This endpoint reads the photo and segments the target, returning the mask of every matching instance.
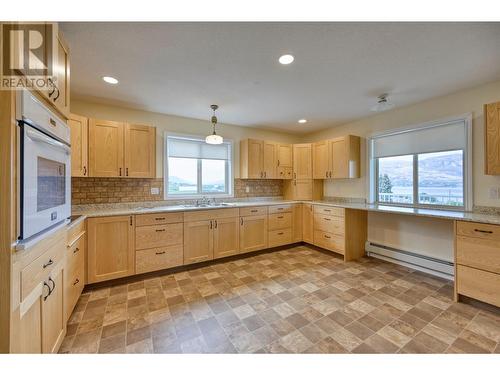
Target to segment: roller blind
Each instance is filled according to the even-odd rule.
[[[465,150],[467,145],[467,125],[465,121],[461,120],[448,123],[403,131],[391,134],[377,136],[372,138],[372,157],[374,158],[413,154],[461,149]]]
[[[168,136],[167,141],[167,149],[168,157],[190,158],[203,159],[229,160],[230,156],[230,143],[225,143],[218,145],[212,145],[208,144],[203,140],[192,139],[172,136]]]

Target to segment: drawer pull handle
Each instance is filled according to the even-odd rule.
[[[322,209],[326,212],[331,212],[331,210],[329,209]]]
[[[487,234],[491,234],[494,232],[489,230],[474,229],[475,232],[483,233]]]
[[[255,209],[250,211],[253,213],[255,213],[259,211]]]
[[[243,218],[240,218],[240,225],[243,226]]]
[[[276,233],[279,235],[283,235],[285,233],[281,232]]]
[[[167,219],[164,217],[158,217],[154,219],[158,221],[159,221]]]
[[[156,232],[165,232],[165,229],[156,229]]]
[[[47,282],[44,282],[43,285],[44,289],[46,286],[48,290],[48,294],[45,296],[43,298],[44,301],[50,296],[51,292],[51,291],[50,287]]]
[[[80,281],[78,278],[74,281],[73,285],[77,285]]]
[[[330,239],[331,237],[327,235],[324,235],[325,238]]]
[[[155,252],[156,255],[162,255],[166,253],[166,251],[163,251],[159,252]]]
[[[55,289],[56,288],[56,284],[52,278],[50,276],[48,280],[48,281],[52,283],[53,285],[53,287],[50,292],[49,295],[52,294],[52,293]]]
[[[282,209],[284,208],[281,207],[277,208],[277,210],[284,210]]]
[[[285,218],[283,217],[285,216],[279,216],[276,218],[281,219]]]
[[[47,263],[43,264],[43,267],[44,269],[53,264],[53,260],[51,259],[49,259],[49,261]]]
[[[74,254],[78,252],[80,251],[78,250],[80,250],[77,246],[73,252]]]
[[[327,221],[331,221],[331,219],[329,218],[322,218]]]

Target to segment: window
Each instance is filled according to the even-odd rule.
[[[470,171],[471,161],[471,149],[470,142],[471,138],[470,117],[465,117],[436,123],[422,125],[417,127],[401,129],[395,131],[374,136],[369,140],[370,170],[370,202],[384,204],[418,207],[436,207],[452,209],[472,209],[471,175]]]
[[[194,198],[203,196],[212,197],[232,196],[232,142],[226,141],[220,145],[210,145],[205,143],[204,139],[186,136],[166,135],[165,158],[165,195],[166,199]]]

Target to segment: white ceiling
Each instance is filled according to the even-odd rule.
[[[169,114],[204,119],[210,116],[210,104],[219,104],[218,121],[238,125],[277,129],[289,132],[306,133],[333,126],[372,114],[369,110],[380,93],[390,92],[390,100],[400,107],[500,78],[500,23],[80,23],[62,23],[62,28],[71,50],[71,84],[74,97]],[[278,57],[286,53],[294,54],[295,62],[287,67],[278,63]],[[121,82],[115,86],[104,83],[101,77],[106,75],[116,77]],[[308,118],[308,124],[297,124],[299,118]]]

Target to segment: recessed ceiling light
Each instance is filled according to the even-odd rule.
[[[307,123],[307,119],[300,119],[299,118],[298,123],[304,124],[302,123]]]
[[[105,76],[101,78],[106,82],[110,84],[117,84],[119,82],[116,78],[108,76]]]
[[[284,65],[286,65],[291,64],[294,60],[294,56],[289,54],[284,54],[286,55],[282,55],[279,59],[279,62]]]

